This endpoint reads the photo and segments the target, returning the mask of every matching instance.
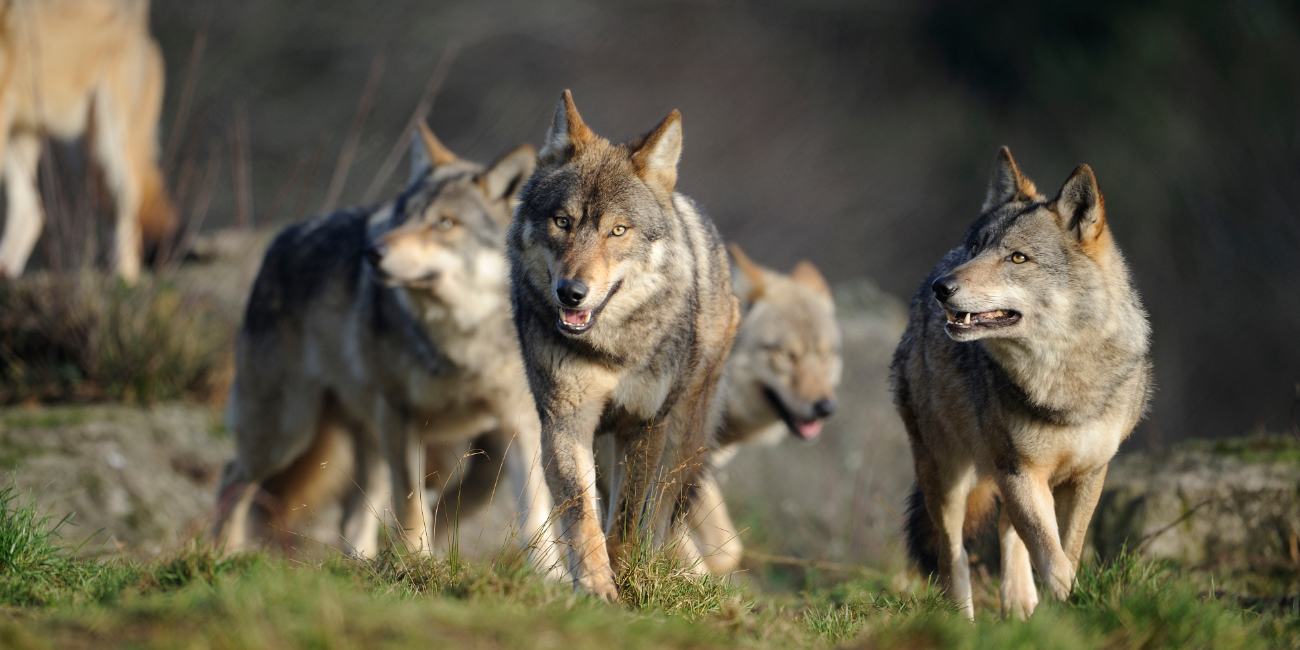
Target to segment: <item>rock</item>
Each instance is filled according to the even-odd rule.
[[[1300,449],[1290,437],[1255,437],[1212,442],[1188,443],[1168,453],[1155,455],[1134,453],[1113,460],[1090,532],[1093,548],[1103,558],[1115,557],[1125,545],[1149,557],[1173,559],[1188,566],[1256,563],[1277,560],[1300,564],[1297,539],[1300,534]]]

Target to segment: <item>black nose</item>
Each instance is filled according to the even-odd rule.
[[[581,303],[588,293],[588,287],[580,281],[576,280],[562,280],[556,290],[556,295],[562,305],[572,308],[576,308]]]
[[[376,269],[378,269],[386,252],[385,247],[381,244],[376,244],[366,249],[364,254],[368,262]]]
[[[958,289],[957,279],[950,275],[938,278],[932,285],[932,290],[939,301],[945,301],[951,297]]]
[[[837,410],[837,404],[834,400],[828,399],[823,399],[816,402],[813,406],[814,412],[818,418],[826,418],[832,415]]]

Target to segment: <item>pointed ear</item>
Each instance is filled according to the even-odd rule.
[[[536,150],[530,144],[524,144],[506,154],[478,178],[479,185],[489,200],[494,201],[513,198],[522,184],[534,170],[536,163]]]
[[[538,164],[545,166],[560,165],[573,157],[578,150],[596,140],[595,134],[586,126],[577,110],[570,91],[566,89],[562,94],[556,108],[552,124],[546,136],[544,144],[538,156]]]
[[[752,303],[763,296],[765,289],[765,281],[762,269],[749,258],[737,244],[733,243],[728,245],[728,249],[737,266],[742,272],[739,277],[733,275],[732,281],[734,294],[744,303]]]
[[[1053,202],[1053,209],[1061,217],[1061,227],[1074,231],[1079,241],[1085,245],[1095,242],[1102,234],[1106,227],[1104,198],[1101,193],[1094,174],[1089,165],[1083,164],[1076,168],[1063,186]]]
[[[408,180],[408,185],[425,174],[429,170],[458,160],[457,156],[443,145],[424,122],[420,121],[418,125],[418,132],[414,135],[412,143],[410,176]]]
[[[1037,190],[1033,183],[1022,175],[1008,148],[1004,146],[999,151],[991,174],[985,201],[981,209],[981,213],[986,213],[1007,203],[1016,200],[1029,200],[1037,196]]]
[[[792,276],[795,281],[818,294],[829,299],[834,299],[830,287],[820,272],[811,262],[804,260],[797,263],[792,272]]]
[[[679,111],[673,110],[654,130],[634,144],[635,149],[631,157],[634,170],[662,199],[670,199],[674,189],[677,176],[677,165],[681,154],[682,142],[681,116]]]

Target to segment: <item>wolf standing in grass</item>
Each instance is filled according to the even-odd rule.
[[[973,617],[969,563],[963,540],[1002,499],[998,525],[1003,573],[1000,592],[1002,615],[1029,616],[1038,602],[1031,565],[1052,597],[1065,600],[1073,586],[1085,533],[1101,491],[1109,461],[1142,416],[1152,388],[1148,322],[1127,267],[1107,223],[1103,199],[1091,168],[1079,166],[1054,198],[1044,198],[1020,172],[1006,147],[998,153],[981,217],[968,229],[963,246],[950,252],[924,281],[912,301],[909,324],[893,360],[895,401],[910,437],[918,484],[911,501],[906,531],[910,550],[923,569],[938,572],[942,586],[968,617]]]
[[[606,598],[615,598],[614,569],[626,545],[649,539],[660,546],[667,538],[687,487],[695,481],[721,412],[719,381],[740,319],[732,292],[726,250],[713,224],[687,198],[674,192],[682,140],[681,117],[675,110],[649,134],[617,146],[594,134],[583,122],[568,91],[564,91],[538,161],[538,169],[521,190],[520,203],[507,238],[515,319],[527,372],[542,423],[543,463],[549,488],[558,507],[575,587]],[[597,514],[593,436],[605,432],[614,434],[615,456],[606,533]]]
[[[536,162],[532,146],[519,147],[489,168],[457,158],[421,124],[421,136],[413,145],[411,182],[400,197],[377,208],[345,210],[286,228],[270,246],[255,282],[236,347],[237,372],[226,417],[238,444],[237,455],[226,466],[219,495],[217,531],[231,551],[241,547],[248,535],[247,516],[258,497],[268,494],[293,509],[346,486],[342,535],[353,553],[367,557],[376,551],[378,526],[389,495],[403,543],[413,550],[431,550],[431,521],[424,494],[424,440],[464,440],[494,429],[513,442],[507,462],[521,491],[523,540],[542,544],[534,558],[543,570],[551,567],[549,538],[543,539],[551,508],[538,463],[540,427],[527,386],[509,312],[507,267],[503,247],[512,198]],[[343,466],[352,480],[335,468],[321,468],[324,460]]]

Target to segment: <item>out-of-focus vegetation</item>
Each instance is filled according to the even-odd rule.
[[[181,289],[168,281],[149,279],[129,288],[116,279],[85,273],[62,275],[38,273],[17,280],[0,281],[0,404],[27,401],[78,401],[106,399],[140,402],[185,398],[206,401],[225,394],[230,378],[235,321],[231,314],[219,312],[203,294]]]
[[[647,595],[610,606],[574,595],[567,586],[544,580],[513,559],[476,565],[453,557],[437,560],[390,550],[373,562],[342,559],[292,561],[266,553],[226,557],[195,543],[151,562],[82,557],[61,543],[60,527],[13,488],[0,489],[0,643],[11,648],[86,647],[132,647],[297,648],[301,647],[676,648],[750,647],[761,648],[1023,647],[1044,648],[1299,648],[1300,617],[1278,603],[1256,603],[1253,610],[1217,597],[1200,578],[1126,555],[1109,564],[1083,567],[1076,592],[1068,603],[1044,603],[1029,623],[997,620],[995,590],[987,581],[978,584],[981,612],[973,627],[935,590],[922,585],[891,587],[878,580],[859,580],[797,595],[754,597],[718,578],[691,578],[666,560],[625,568]]]

